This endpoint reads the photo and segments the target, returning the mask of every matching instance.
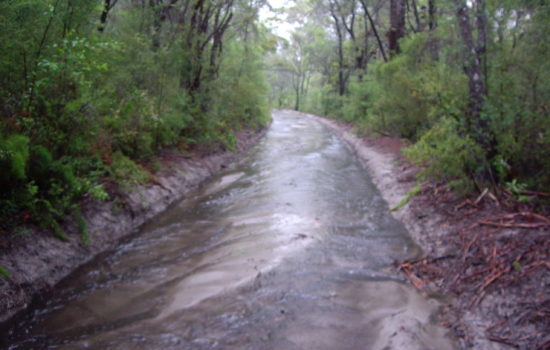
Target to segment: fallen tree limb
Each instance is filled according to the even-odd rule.
[[[527,190],[523,190],[519,193],[531,195],[535,195],[545,197],[550,197],[550,193],[546,192],[532,191]]]
[[[485,188],[483,191],[477,198],[474,202],[473,204],[477,206],[478,203],[479,205],[479,203],[489,191],[488,188]]]
[[[501,223],[497,222],[480,220],[478,223],[484,225],[501,227],[510,228],[523,228],[530,229],[539,228],[547,226],[550,226],[550,223],[536,223],[532,224],[522,223]]]
[[[533,219],[537,219],[543,221],[547,223],[550,223],[550,218],[548,218],[542,215],[530,212],[523,211],[523,212],[512,213],[502,214],[497,216],[497,218],[508,218],[512,219],[517,217],[518,216],[528,217]]]

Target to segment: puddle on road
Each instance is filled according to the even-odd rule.
[[[422,297],[390,268],[393,261],[418,255],[419,251],[401,224],[389,216],[387,206],[356,159],[336,137],[312,120],[299,118],[291,113],[279,112],[266,136],[239,166],[211,181],[191,198],[180,203],[143,228],[139,236],[100,260],[86,266],[61,284],[47,304],[29,312],[25,320],[10,331],[7,349],[43,348],[64,349],[424,349],[455,349],[454,342],[429,317],[439,305],[435,300]]]

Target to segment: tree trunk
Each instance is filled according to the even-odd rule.
[[[105,27],[109,12],[116,4],[118,0],[104,0],[104,4],[102,12],[100,18],[100,24],[97,28],[99,32],[103,32]]]
[[[436,9],[435,0],[428,0],[428,25],[429,31],[433,31],[436,27],[437,26],[436,17]]]
[[[338,41],[338,84],[339,88],[338,91],[340,96],[343,96],[345,93],[345,88],[344,65],[344,59],[343,44],[343,40],[344,40],[338,17],[334,14],[332,14],[333,18],[335,22],[335,28],[337,33]]]
[[[365,14],[367,17],[372,29],[376,39],[383,58],[386,63],[388,61],[383,44],[377,31],[376,26],[365,1],[366,0],[361,0],[361,3],[363,7]]]
[[[296,98],[295,103],[295,110],[298,111],[299,111],[300,107],[300,89],[298,85],[295,89]]]
[[[412,0],[411,3],[411,5],[413,12],[415,20],[416,28],[416,32],[422,31],[421,30],[422,28],[418,10],[418,6],[417,5],[416,0]]]
[[[400,49],[398,40],[404,36],[405,24],[405,13],[406,7],[405,0],[390,0],[390,29],[388,33],[388,40],[390,55],[392,57],[400,52]]]
[[[435,0],[428,0],[428,31],[431,33],[434,31],[437,26],[437,10]],[[439,60],[440,43],[438,38],[434,34],[430,34],[430,38],[429,47],[432,59],[435,61]]]
[[[468,79],[470,116],[467,120],[467,131],[474,139],[487,153],[489,158],[494,152],[494,146],[493,142],[487,121],[483,118],[482,114],[487,93],[484,76],[482,68],[482,59],[484,52],[485,30],[480,28],[486,26],[486,19],[484,15],[484,8],[483,0],[478,0],[477,3],[483,10],[478,10],[476,14],[476,23],[478,30],[477,47],[475,44],[466,0],[453,0],[456,7],[456,14],[464,47],[464,69]],[[484,176],[486,181],[491,178],[490,169],[487,165]]]

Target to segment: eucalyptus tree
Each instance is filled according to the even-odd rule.
[[[487,98],[487,93],[485,77],[485,73],[482,67],[486,58],[487,30],[487,20],[486,9],[484,0],[477,0],[473,3],[475,6],[475,22],[477,29],[477,38],[474,38],[470,17],[468,3],[464,0],[453,0],[456,10],[456,14],[462,40],[464,47],[464,62],[463,66],[468,78],[469,86],[469,102],[471,114],[471,119],[467,120],[467,126],[469,133],[473,134],[478,143],[484,147],[488,152],[492,152],[493,144],[489,133],[487,121],[483,119],[481,114],[484,108],[485,99]]]
[[[390,28],[388,34],[388,44],[389,48],[390,56],[393,56],[399,53],[400,51],[399,39],[403,38],[405,34],[405,24],[406,2],[405,0],[390,0]]]

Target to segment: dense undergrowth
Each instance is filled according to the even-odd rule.
[[[380,63],[372,68],[372,74],[362,82],[355,82],[350,88],[350,96],[343,97],[343,109],[333,111],[333,115],[356,123],[363,132],[374,134],[386,134],[409,139],[414,144],[404,152],[416,164],[423,168],[421,177],[447,181],[460,191],[470,191],[487,185],[493,186],[498,184],[513,188],[513,182],[534,190],[550,191],[550,164],[547,160],[550,156],[550,112],[545,103],[550,100],[550,66],[545,58],[550,52],[550,46],[541,45],[529,40],[517,43],[515,48],[505,46],[492,50],[492,63],[487,69],[487,95],[481,116],[488,126],[486,132],[491,140],[489,148],[477,142],[475,137],[478,130],[470,125],[468,98],[468,81],[457,55],[455,46],[441,46],[437,60],[430,55],[430,44],[452,38],[437,38],[436,34],[420,33],[402,41],[403,52],[387,63]],[[534,22],[526,33],[543,38],[545,30],[543,24]],[[490,176],[477,176],[490,168]]]
[[[550,7],[544,1],[501,1],[477,0],[468,2],[457,0],[407,2],[403,13],[402,36],[393,52],[383,33],[390,28],[394,9],[382,1],[316,1],[298,1],[291,13],[295,16],[311,12],[326,15],[307,18],[291,39],[288,47],[298,52],[296,57],[287,58],[289,68],[282,72],[303,85],[285,86],[277,75],[273,75],[273,97],[280,105],[295,108],[298,95],[300,110],[353,122],[360,132],[372,135],[389,135],[408,139],[413,144],[406,152],[407,156],[423,169],[421,176],[449,183],[460,191],[506,188],[513,192],[550,191],[550,63],[548,59],[550,52]],[[393,0],[391,4],[403,4],[401,0]],[[521,196],[520,200],[529,200],[528,196]],[[285,59],[280,55],[274,62]],[[327,29],[319,29],[322,23]]]
[[[9,0],[0,2],[0,198],[0,232],[7,234],[26,223],[37,224],[52,231],[58,238],[67,239],[59,223],[70,217],[83,222],[78,200],[86,196],[101,200],[109,198],[101,180],[106,177],[131,185],[148,181],[148,174],[138,163],[166,146],[186,150],[197,145],[212,149],[233,149],[236,143],[234,132],[244,127],[263,125],[268,119],[266,84],[262,76],[261,57],[264,50],[262,29],[256,25],[257,10],[244,1],[209,1],[192,0],[176,2],[150,1],[145,5],[134,1],[115,1]],[[85,223],[81,227],[85,238]]]

